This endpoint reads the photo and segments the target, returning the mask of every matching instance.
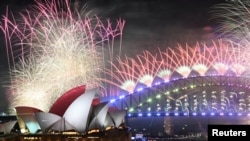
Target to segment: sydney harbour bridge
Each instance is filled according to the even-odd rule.
[[[247,57],[243,50],[236,48],[230,48],[231,44],[219,40],[208,46],[198,44],[193,47],[187,46],[174,49],[167,49],[158,53],[161,55],[153,55],[149,52],[144,52],[144,54],[135,59],[128,59],[125,61],[120,61],[118,66],[114,70],[118,73],[112,73],[113,78],[120,78],[113,83],[121,89],[111,101],[112,105],[127,110],[127,117],[154,116],[211,116],[233,116],[250,115],[250,92]]]
[[[128,113],[127,114],[128,117],[153,116],[217,116],[239,116],[243,115],[250,116],[250,88],[248,84],[249,80],[247,78],[230,74],[227,74],[223,76],[212,75],[210,76],[193,76],[186,78],[180,78],[171,80],[168,82],[157,82],[150,87],[142,87],[144,85],[138,86],[138,90],[131,94],[126,94],[120,95],[118,99],[110,100],[114,105],[122,109],[126,109]]]
[[[232,69],[234,65],[229,66],[218,62],[216,66],[217,59],[210,66],[208,62],[206,69],[196,69],[195,64],[190,67],[177,66],[175,70],[169,73],[168,77],[161,75],[153,75],[152,80],[147,74],[148,82],[143,79],[138,80],[131,84],[127,87],[123,86],[110,101],[111,105],[120,109],[124,109],[127,111],[126,116],[128,126],[134,129],[131,133],[143,133],[144,136],[148,134],[148,136],[159,136],[179,134],[190,135],[195,138],[202,138],[206,136],[207,128],[207,124],[246,124],[250,115],[250,91],[248,70],[240,71],[241,65],[237,64],[236,69]],[[194,58],[189,56],[184,59]],[[229,56],[226,61],[230,60]],[[142,71],[144,69],[137,69]],[[217,57],[213,57],[214,60]],[[193,62],[189,60],[188,62]]]

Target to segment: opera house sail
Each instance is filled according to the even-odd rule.
[[[61,133],[69,131],[78,134],[88,134],[90,130],[100,131],[104,131],[107,129],[118,128],[124,122],[124,118],[126,114],[126,110],[111,110],[109,102],[101,102],[97,97],[97,93],[96,89],[93,89],[84,91],[81,95],[78,90],[70,93],[69,91],[62,95],[52,106],[48,113],[34,107],[22,106],[15,107],[17,119],[18,124],[20,128],[20,132],[24,134],[56,133]],[[85,85],[80,87],[85,88]],[[67,107],[64,106],[66,102]],[[61,107],[63,109],[57,109]]]

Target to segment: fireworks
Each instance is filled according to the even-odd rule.
[[[99,80],[102,71],[105,67],[105,59],[112,60],[114,47],[113,43],[116,37],[121,37],[124,25],[124,21],[119,19],[114,26],[110,20],[103,21],[96,16],[88,17],[89,13],[81,9],[75,5],[71,5],[71,1],[65,0],[41,1],[37,0],[34,5],[21,12],[17,16],[7,10],[0,27],[5,36],[6,46],[10,72],[11,81],[9,87],[9,100],[12,108],[18,106],[28,106],[35,107],[44,111],[48,110],[53,102],[61,95],[68,90],[74,87],[85,84],[90,89],[102,86]],[[106,56],[106,48],[108,48],[110,54]]]
[[[241,51],[241,62],[244,62],[244,66],[248,68],[250,65],[248,60],[249,56],[250,34],[250,23],[249,25],[250,13],[249,9],[250,7],[250,2],[246,0],[236,0],[238,1],[233,1],[225,3],[218,4],[213,6],[211,11],[212,17],[216,19],[219,23],[219,27],[216,32],[218,33],[220,38],[223,38],[223,40],[228,41],[233,43],[235,47],[239,47],[244,48],[245,51]]]
[[[158,54],[154,55],[147,51],[146,51],[141,55],[139,55],[135,58],[128,58],[124,59],[118,58],[118,64],[111,63],[114,67],[114,71],[106,71],[107,74],[111,76],[112,80],[108,81],[111,85],[123,89],[129,93],[133,93],[136,89],[137,85],[143,84],[144,86],[149,87],[155,83],[157,79],[161,79],[161,81],[166,82],[175,79],[179,79],[177,73],[179,74],[181,78],[185,78],[190,77],[195,74],[199,76],[213,75],[213,72],[210,71],[212,67],[216,71],[216,75],[224,75],[227,71],[231,70],[238,76],[242,75],[246,70],[243,59],[241,58],[247,58],[243,56],[243,49],[238,47],[238,48],[233,45],[233,43],[229,43],[222,40],[212,42],[210,45],[206,44],[198,43],[194,46],[185,45],[184,47],[180,45],[175,48],[168,48],[164,51],[159,50]]]
[[[234,43],[239,44],[244,47],[245,46],[249,46],[250,39],[249,28],[250,23],[249,25],[250,12],[249,10],[250,6],[250,2],[246,0],[236,0],[238,1],[234,1],[226,3],[218,4],[212,7],[212,12],[211,10],[212,17],[216,19],[220,24],[220,26],[217,30],[217,33],[219,33],[219,36],[228,40],[234,41]]]
[[[135,58],[126,57],[125,61],[118,57],[118,64],[110,63],[115,66],[113,71],[105,71],[113,80],[108,82],[114,87],[122,89],[120,90],[122,91],[115,93],[120,97],[111,101],[119,108],[128,110],[128,117],[155,116],[176,116],[180,115],[185,116],[198,116],[196,115],[204,116],[208,115],[212,116],[217,115],[221,116],[228,115],[230,116],[235,115],[247,115],[250,110],[249,103],[250,105],[249,86],[249,80],[246,76],[250,69],[245,66],[248,64],[245,48],[238,47],[232,42],[225,41],[220,39],[209,43],[198,43],[193,46],[188,45],[184,46],[179,45],[174,48],[167,48],[155,54],[145,51],[140,55]]]
[[[87,89],[102,87],[103,82],[111,85],[111,89],[104,90],[110,93],[104,93],[107,96],[116,96],[120,94],[111,92],[117,88],[133,93],[140,84],[147,88],[156,83],[158,79],[165,82],[180,78],[187,78],[194,75],[204,76],[213,74],[211,69],[215,70],[218,75],[224,75],[228,70],[232,71],[237,75],[242,75],[246,70],[248,63],[248,55],[245,49],[239,48],[235,43],[240,40],[240,47],[244,44],[248,43],[248,24],[246,18],[248,15],[248,2],[239,2],[236,7],[243,7],[239,9],[233,7],[236,5],[226,4],[217,6],[218,10],[212,11],[219,14],[219,16],[226,19],[224,25],[221,30],[230,32],[230,36],[227,32],[221,32],[228,35],[233,42],[225,42],[221,40],[206,44],[198,43],[193,46],[186,45],[186,46],[179,45],[174,48],[168,48],[165,50],[161,50],[156,54],[145,51],[134,58],[125,57],[124,60],[120,55],[120,49],[115,57],[114,42],[117,37],[122,39],[122,32],[125,22],[119,19],[114,25],[110,20],[103,21],[96,16],[88,17],[89,13],[81,9],[67,0],[56,0],[41,2],[43,1],[37,0],[34,5],[21,12],[17,16],[7,10],[0,27],[4,34],[11,79],[9,87],[9,98],[11,107],[22,106],[28,106],[35,107],[47,112],[53,102],[65,92],[72,88],[81,85],[86,84]],[[229,10],[227,14],[220,14],[224,10]],[[240,20],[235,20],[231,17],[238,17]],[[237,12],[243,14],[238,16]],[[108,66],[106,60],[110,63]],[[116,60],[114,58],[118,56]]]

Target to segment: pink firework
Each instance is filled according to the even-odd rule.
[[[102,84],[99,80],[102,72],[106,68],[105,59],[113,60],[114,42],[116,38],[122,38],[122,32],[125,22],[119,18],[114,25],[111,20],[102,20],[96,16],[89,17],[90,13],[81,9],[78,4],[73,4],[68,0],[58,0],[46,1],[36,0],[35,4],[21,12],[16,16],[7,10],[0,27],[5,36],[6,48],[10,72],[11,81],[9,86],[10,90],[8,94],[11,107],[22,106],[27,106],[36,107],[42,110],[47,111],[55,100],[63,93],[77,86],[86,84],[86,89],[97,88],[102,88]]]
[[[210,75],[225,75],[227,71],[231,70],[237,75],[242,75],[246,70],[242,61],[242,56],[243,49],[238,48],[234,47],[232,43],[227,42],[223,42],[221,39],[217,41],[213,41],[210,43],[205,44],[199,43],[193,46],[186,45],[184,47],[180,45],[174,48],[167,48],[163,51],[159,50],[158,54],[153,55],[148,51],[144,51],[142,55],[139,55],[135,58],[128,58],[127,56],[125,60],[118,58],[118,64],[111,63],[114,67],[114,71],[110,71],[105,72],[113,79],[107,82],[114,86],[124,90],[130,93],[135,92],[138,85],[143,83],[147,88],[154,84],[156,79],[159,78],[163,81],[167,82],[175,79],[179,79],[175,74],[177,73],[181,75],[181,78],[193,77],[194,75],[193,71],[198,72],[194,74],[201,76]],[[216,74],[212,74],[214,73],[211,69],[215,70]]]
[[[123,89],[130,93],[131,93],[135,90],[136,84],[140,83],[143,84],[148,87],[151,86],[152,82],[155,77],[155,72],[157,72],[160,68],[163,63],[157,60],[157,56],[155,56],[148,51],[144,51],[142,55],[137,55],[135,59],[131,58],[125,57],[125,59],[121,59],[119,56],[117,59],[117,64],[113,63],[115,62],[110,62],[112,66],[113,70],[106,70],[106,75],[107,73],[109,77],[105,79],[102,80],[112,85],[118,86],[118,87]]]

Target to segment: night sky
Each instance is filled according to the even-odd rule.
[[[176,46],[178,42],[182,44],[187,43],[194,43],[198,41],[207,41],[215,38],[213,31],[216,27],[216,22],[212,20],[209,11],[211,10],[211,6],[218,3],[225,2],[225,0],[146,0],[87,0],[80,2],[87,5],[87,9],[92,11],[102,18],[109,18],[114,19],[121,18],[125,20],[126,22],[123,34],[123,53],[129,56],[131,55],[140,54],[144,49],[148,50],[155,51],[157,47],[163,48]],[[5,46],[2,32],[0,32],[0,105],[0,112],[6,112],[8,108],[6,98],[6,90],[4,86],[8,78],[8,63],[7,63]],[[1,0],[0,5],[0,14],[3,15],[8,4],[10,10],[16,12],[33,2],[33,0]]]

